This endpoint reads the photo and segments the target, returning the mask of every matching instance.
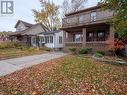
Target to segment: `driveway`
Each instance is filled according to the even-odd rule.
[[[48,53],[39,55],[29,56],[18,58],[11,59],[0,61],[0,76],[4,76],[8,74],[10,74],[18,70],[19,70],[30,67],[34,65],[35,65],[48,61],[52,59],[59,58],[64,56],[68,54],[66,54],[61,52],[51,52],[53,53]]]

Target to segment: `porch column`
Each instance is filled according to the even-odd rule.
[[[73,37],[72,33],[68,33],[68,36],[67,41],[69,42],[73,42]]]
[[[28,35],[26,35],[27,39],[27,43],[26,43],[28,46],[32,46],[31,45],[30,39]]]
[[[83,28],[82,32],[83,30],[83,43],[82,41],[83,47],[86,47],[86,28]]]
[[[110,28],[109,33],[110,31],[109,39],[114,42],[114,37],[115,39],[114,35],[115,37],[114,33],[115,35],[114,31],[113,26],[110,26]]]

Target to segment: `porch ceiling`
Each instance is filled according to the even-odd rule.
[[[85,27],[86,26],[79,27],[69,28],[64,30],[64,31],[69,32],[82,32],[82,29],[85,28],[86,28],[87,31],[91,31],[100,30],[109,30],[109,26],[111,25],[105,24],[102,24],[98,25],[93,25]]]
[[[72,27],[65,28],[61,28],[61,30],[68,31],[82,31],[82,28],[87,28],[88,29],[95,28],[93,29],[103,27],[107,28],[108,26],[109,28],[109,24],[105,23],[101,23],[97,24],[93,24],[80,26]]]

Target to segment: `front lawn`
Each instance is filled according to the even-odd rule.
[[[8,48],[6,49],[0,49],[0,60],[4,59],[13,58],[17,57],[26,56],[37,54],[41,54],[45,52],[46,52],[46,51],[42,49],[43,50],[38,50],[35,48],[27,48],[23,49],[13,48]]]
[[[92,59],[87,59],[75,56],[68,56],[63,58],[52,60],[43,64],[38,65],[30,68],[19,71],[7,76],[3,77],[0,78],[0,90],[2,94],[7,95],[127,95],[127,66],[117,65],[106,64],[98,62]]]

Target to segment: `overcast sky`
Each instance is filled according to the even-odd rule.
[[[14,2],[14,6],[15,4],[14,9],[14,14],[12,15],[8,15],[4,16],[0,14],[0,31],[15,31],[14,26],[18,20],[23,20],[30,23],[35,23],[34,21],[33,12],[32,14],[32,9],[38,9],[42,8],[40,6],[39,0],[13,0]],[[88,0],[87,4],[85,5],[86,7],[95,6],[99,0]],[[62,5],[63,0],[52,0],[58,5]]]

